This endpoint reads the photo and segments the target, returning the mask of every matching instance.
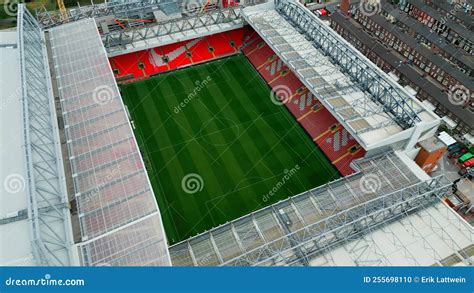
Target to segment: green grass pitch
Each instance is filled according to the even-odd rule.
[[[168,240],[173,244],[278,201],[338,178],[339,174],[283,105],[274,105],[270,97],[270,89],[243,55],[230,57],[164,74],[131,84],[121,86],[122,96],[132,118],[137,138],[161,212]]]

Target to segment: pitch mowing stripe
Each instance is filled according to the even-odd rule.
[[[209,202],[211,200],[210,195],[206,195],[206,190],[210,194],[224,194],[228,191],[225,188],[226,184],[229,184],[231,181],[227,179],[232,178],[228,173],[226,169],[220,170],[225,174],[220,174],[216,173],[216,170],[211,168],[215,176],[209,176],[212,175],[208,172],[204,172],[204,174],[200,174],[205,180],[205,189],[207,185],[211,187],[218,185],[222,188],[219,190],[208,190],[211,188],[208,188],[201,193],[195,195],[201,197],[206,196],[206,202]],[[182,112],[185,115],[182,115],[183,120],[181,121],[183,127],[187,128],[191,131],[196,132],[197,129],[191,130],[191,125],[197,125],[196,122],[194,124],[188,119],[192,116],[192,121],[199,121],[198,117],[195,110],[193,108],[197,101],[191,101]],[[195,164],[202,164],[207,169],[207,160],[199,160],[204,156],[206,156],[205,152],[201,151],[199,155],[197,151],[195,154],[194,159]],[[179,90],[179,85],[175,84],[168,85],[175,90]],[[202,215],[207,214],[207,207],[203,214]],[[199,146],[195,148],[202,150]],[[219,180],[219,176],[222,176],[221,180]],[[208,146],[202,145],[203,148]],[[213,181],[209,183],[209,179]],[[197,144],[200,142],[194,142]]]
[[[179,227],[185,227],[193,224],[186,221],[181,221],[186,219],[186,214],[193,213],[198,213],[201,208],[195,201],[187,201],[185,196],[177,196],[169,199],[170,195],[178,195],[183,192],[179,181],[173,180],[175,176],[180,176],[181,179],[186,173],[180,166],[186,166],[181,163],[179,164],[172,164],[169,162],[170,158],[174,158],[176,160],[175,156],[181,157],[185,156],[189,159],[190,157],[183,145],[183,149],[176,150],[172,147],[167,153],[169,154],[167,159],[162,158],[163,165],[169,163],[169,167],[162,171],[158,176],[161,178],[164,172],[171,179],[168,183],[175,187],[173,192],[168,192],[168,190],[164,190],[167,201],[171,203],[172,213],[172,220],[175,228],[180,238],[187,236],[189,234],[184,234]],[[168,131],[168,129],[178,129],[178,126],[174,124],[172,119],[169,119],[167,123],[168,125],[164,128],[166,135],[155,136],[158,141],[161,138],[166,138],[170,141],[169,137],[174,137],[175,140],[182,141],[182,139],[179,132],[173,131]],[[167,100],[159,98],[154,106],[149,106],[147,105],[144,107],[147,112],[156,107],[165,107],[163,102]],[[155,95],[165,96],[170,99],[169,91],[164,91],[160,94],[160,89],[155,89]],[[164,118],[156,118],[152,119],[148,121],[164,121]],[[156,86],[154,84],[150,84],[150,90]],[[184,207],[184,212],[179,208]],[[159,116],[159,111],[156,111],[157,115]],[[167,116],[170,113],[166,113]],[[174,239],[170,239],[171,242]]]
[[[198,195],[200,199],[210,200],[212,194],[222,194],[224,191],[219,184],[206,184],[203,191],[195,194],[186,194],[186,192],[182,190],[181,186],[177,187],[175,185],[175,197],[182,203],[177,207],[175,207],[176,212],[183,211],[187,214],[182,216],[189,218],[192,215],[197,215],[199,218],[203,216],[207,217],[207,208],[198,202],[191,198]],[[195,146],[193,147],[189,147],[183,146],[182,149],[177,154],[176,160],[180,162],[179,165],[184,169],[182,174],[173,174],[177,179],[182,178],[186,175],[191,173],[195,173],[207,179],[206,176],[209,176],[208,170],[202,158],[206,156],[206,155],[201,149],[196,141],[191,141],[188,146]],[[177,141],[184,141],[186,136],[187,139],[192,138],[188,132],[183,129],[182,120],[179,124],[172,119],[170,122],[170,126],[167,127],[168,133],[173,132]],[[188,223],[188,225],[177,227],[181,234],[188,235],[194,231],[187,230],[191,227],[192,228],[195,224],[198,228],[200,223]],[[164,88],[169,87],[174,91],[173,85],[177,86],[176,83],[170,82],[165,85]],[[189,209],[188,200],[196,204],[197,208]],[[162,103],[167,110],[171,107],[167,102],[165,98]],[[181,181],[178,180],[173,180],[177,183]],[[191,219],[196,217],[197,216],[192,216]],[[193,162],[192,165],[188,163]],[[185,197],[191,197],[188,199]]]
[[[255,154],[252,158],[252,162],[258,162],[265,154],[260,150],[271,150],[272,144],[268,143],[268,140],[265,134],[261,129],[261,121],[256,120],[247,128],[245,133],[241,134],[244,139],[240,139],[246,143],[245,149],[250,150],[250,154]],[[235,99],[236,105],[233,107],[231,112],[237,117],[244,121],[255,120],[256,117],[250,117],[250,115],[247,111],[247,109],[252,111],[255,109],[246,108],[241,105],[239,100],[235,94],[233,96]],[[265,178],[271,175],[267,169],[261,164],[258,164],[251,167],[261,175],[259,176]],[[272,162],[275,163],[275,170],[279,170],[283,171],[285,169],[282,163],[278,165],[279,159]],[[231,88],[228,88],[222,84],[218,84],[222,92],[229,92]],[[233,86],[234,90],[239,87]],[[268,189],[269,188],[273,187],[267,185]],[[232,152],[232,149],[227,150]]]
[[[190,102],[189,107],[203,108],[204,106],[200,103],[197,100],[196,102],[198,103],[191,103]],[[222,181],[223,175],[224,174],[218,174],[214,173],[216,174],[216,179],[217,181],[219,176],[220,177],[220,181],[218,182]],[[227,175],[223,177],[230,178],[228,179],[235,177],[233,176],[228,176],[231,174],[225,174]],[[204,111],[195,111],[199,113],[202,112]],[[193,119],[193,121],[198,121],[195,119]],[[223,165],[225,165],[224,162],[223,163],[222,161]],[[226,171],[228,170],[224,169],[222,169]],[[204,96],[206,96],[205,94],[204,92]],[[190,111],[186,112],[189,113],[189,112]],[[188,117],[188,115],[185,116]],[[214,136],[216,135],[215,133]],[[231,186],[233,185],[228,185]],[[206,120],[208,120],[207,118]]]
[[[221,95],[225,95],[223,94],[226,93],[228,99],[232,97],[232,102],[228,112],[229,116],[232,112],[232,118],[241,121],[250,123],[246,124],[239,135],[242,137],[237,141],[235,145],[240,146],[240,150],[241,149],[249,151],[247,153],[243,153],[244,155],[251,154],[256,154],[248,161],[254,162],[258,161],[259,155],[258,156],[259,150],[256,146],[256,141],[255,137],[259,137],[258,135],[251,137],[248,133],[254,132],[257,126],[258,121],[254,121],[256,117],[251,117],[247,111],[253,111],[253,109],[246,109],[240,102],[241,99],[246,99],[246,97],[242,95],[242,91],[235,93],[236,88],[235,85],[233,87],[229,87],[226,83],[218,83],[216,91],[220,91]],[[264,174],[257,169],[258,177],[268,177],[268,170],[262,170]],[[239,148],[231,148],[226,151],[231,152],[239,149]],[[269,147],[268,145],[263,145],[267,150]],[[229,81],[228,83],[230,84],[233,82]],[[254,167],[252,164],[250,167]]]
[[[168,163],[169,159],[177,155],[176,151],[173,147],[163,152],[154,152],[150,155],[155,163],[159,161],[159,165],[154,167],[155,172],[157,172],[156,184],[160,185],[160,189],[162,193],[161,199],[162,197],[166,203],[165,207],[170,210],[165,214],[169,217],[167,225],[175,228],[167,230],[173,230],[176,234],[175,236],[168,234],[170,241],[175,241],[185,236],[180,233],[179,227],[185,225],[190,225],[181,214],[176,212],[175,209],[176,202],[173,198],[169,198],[169,192],[161,187],[161,180],[167,180],[166,182],[172,186],[174,190],[180,190],[182,186],[176,186],[173,175],[182,174],[184,173],[180,164],[170,164],[171,166],[161,171],[160,170],[164,164]],[[143,116],[149,116],[146,121],[149,123],[146,136],[148,149],[153,148],[152,145],[159,149],[160,141],[166,141],[171,145],[171,139],[167,130],[168,126],[165,127],[157,134],[150,136],[153,132],[157,121],[165,121],[165,117],[161,117],[157,107],[161,106],[162,101],[159,97],[163,94],[158,87],[157,89],[154,83],[147,83],[149,92],[153,90],[154,96],[141,105]],[[184,205],[191,211],[197,210],[199,207],[192,202],[188,202]]]
[[[243,184],[242,180],[248,181],[248,177],[265,177],[261,174],[254,172],[251,174],[246,174],[249,169],[253,166],[252,163],[255,162],[255,158],[249,158],[248,153],[249,147],[245,147],[242,143],[249,139],[243,139],[241,135],[246,130],[244,129],[253,126],[249,123],[246,123],[239,127],[241,129],[238,134],[240,137],[236,140],[232,137],[228,137],[227,140],[230,144],[223,146],[220,150],[225,152],[219,159],[220,161],[224,161],[229,164],[235,166],[235,170],[239,172],[238,178],[243,178],[237,181],[234,181],[234,186],[237,187],[242,188]],[[227,99],[231,99],[235,102],[237,97],[246,98],[235,93],[232,89],[228,88],[222,90],[218,87],[214,89],[213,85],[212,90],[213,95],[217,97],[223,97],[225,91]],[[242,122],[246,122],[250,119],[242,119],[242,116],[237,116],[234,111],[232,118],[237,120],[236,124]],[[256,198],[257,194],[260,198],[263,194],[258,194],[253,190],[249,190],[247,193],[247,197]],[[247,201],[242,201],[244,202],[247,210],[252,210],[255,206]],[[215,104],[216,99],[212,99],[206,102],[206,104]],[[229,110],[235,106],[227,106]],[[220,87],[225,83],[219,83]],[[237,201],[233,204],[239,204]],[[224,103],[221,107],[225,107]],[[209,91],[211,90],[207,89],[205,90]],[[248,167],[244,166],[248,164]],[[241,201],[240,205],[242,205]]]
[[[218,157],[218,161],[225,165],[228,164],[236,167],[231,169],[237,174],[232,178],[237,178],[240,180],[234,180],[233,184],[234,188],[242,188],[243,184],[242,180],[248,181],[249,174],[245,175],[245,167],[241,166],[243,162],[251,165],[252,160],[249,158],[247,153],[241,142],[243,137],[240,137],[235,140],[235,135],[240,135],[245,127],[249,127],[249,123],[238,126],[241,130],[232,137],[229,132],[224,132],[225,139],[227,143],[220,148],[220,152],[225,151],[223,155]],[[210,94],[212,98],[205,101],[206,105],[212,104],[212,108],[219,108],[223,109],[225,107],[231,109],[232,106],[225,104],[219,107],[216,105],[215,101],[219,101],[219,98],[224,96],[223,92],[219,90],[220,89],[213,84],[212,85],[203,90]],[[252,205],[248,205],[248,201],[235,201],[233,196],[230,194],[226,197],[233,201],[232,206],[241,206],[245,203],[246,210],[252,209]],[[227,94],[226,98],[229,99],[232,95],[232,100],[235,100],[236,95],[230,88],[225,91]],[[257,193],[253,190],[248,190],[247,196],[252,197],[256,197]],[[239,124],[243,122],[240,116],[234,124]],[[236,150],[243,150],[237,154],[236,156]],[[253,175],[250,177],[257,177],[258,174]],[[209,73],[213,74],[213,72],[207,71]],[[230,149],[229,146],[233,146]]]

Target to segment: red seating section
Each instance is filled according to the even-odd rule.
[[[245,43],[242,47],[243,52],[262,76],[272,88],[276,94],[282,98],[285,105],[312,138],[342,175],[346,176],[354,172],[350,166],[352,160],[362,157],[365,152],[351,135],[342,126],[332,115],[311,93],[277,56],[265,42],[255,32],[245,39]]]
[[[132,80],[144,78],[154,74],[187,66],[196,63],[203,62],[238,52],[242,46],[245,33],[249,28],[243,28],[199,38],[171,44],[147,50],[116,56],[109,58],[111,66],[114,69],[116,78],[129,78]]]

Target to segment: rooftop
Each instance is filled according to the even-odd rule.
[[[169,265],[166,239],[161,221],[160,213],[124,106],[94,19],[89,18],[52,28],[49,32],[51,44],[51,48],[60,99],[74,186],[74,194],[77,204],[82,240],[79,244],[83,265],[100,265],[106,263],[113,265]]]
[[[419,87],[436,101],[470,127],[474,129],[474,121],[472,118],[472,113],[462,107],[462,105],[456,105],[450,102],[446,93],[442,92],[442,90],[432,82],[421,76],[420,73],[411,66],[407,64],[403,64],[403,59],[398,56],[393,52],[376,41],[367,33],[362,29],[358,23],[353,20],[342,15],[340,12],[336,11],[329,16],[347,31],[354,35],[357,39],[361,41],[375,53],[417,86]]]
[[[30,228],[27,215],[28,203],[28,197],[26,185],[27,172],[22,138],[19,134],[23,131],[21,95],[20,90],[20,72],[18,60],[19,56],[17,44],[18,33],[14,30],[0,32],[0,78],[0,126],[1,130],[0,143],[0,236],[0,265],[13,266],[35,264],[30,243]]]

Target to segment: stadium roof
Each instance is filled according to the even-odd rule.
[[[333,250],[328,250],[323,254],[313,258],[308,262],[313,266],[426,266],[460,266],[469,266],[474,264],[474,229],[450,208],[441,202],[434,205],[428,205],[422,209],[399,220],[374,230],[360,238],[345,242],[345,244]]]
[[[102,35],[102,38],[107,50],[109,57],[147,49],[205,36],[242,27],[244,23],[240,15],[241,11],[239,7],[230,7],[223,9],[213,9],[206,12],[165,21],[161,21],[143,26],[133,27],[122,30],[110,32]]]
[[[83,265],[170,265],[167,245],[159,210],[124,106],[94,19],[84,19],[79,21],[55,27],[49,31],[52,54],[60,99],[76,200],[78,209],[82,241],[78,244]]]
[[[20,73],[18,60],[19,56],[17,42],[18,35],[15,30],[0,32],[0,77],[0,125],[1,129],[0,144],[0,249],[0,265],[35,265],[31,244],[27,212],[28,206],[28,196],[25,184],[27,173],[24,156],[23,141],[21,134],[23,129],[21,96],[20,91]]]
[[[325,24],[297,2],[281,1],[278,5],[291,16],[285,16],[276,10],[275,6],[271,3],[245,8],[242,15],[248,22],[312,92],[366,150],[374,148],[405,139],[413,133],[404,131],[414,126],[425,125],[427,130],[439,124],[439,118],[424,106],[392,79]],[[289,20],[294,16],[294,21],[307,26],[298,28]]]

